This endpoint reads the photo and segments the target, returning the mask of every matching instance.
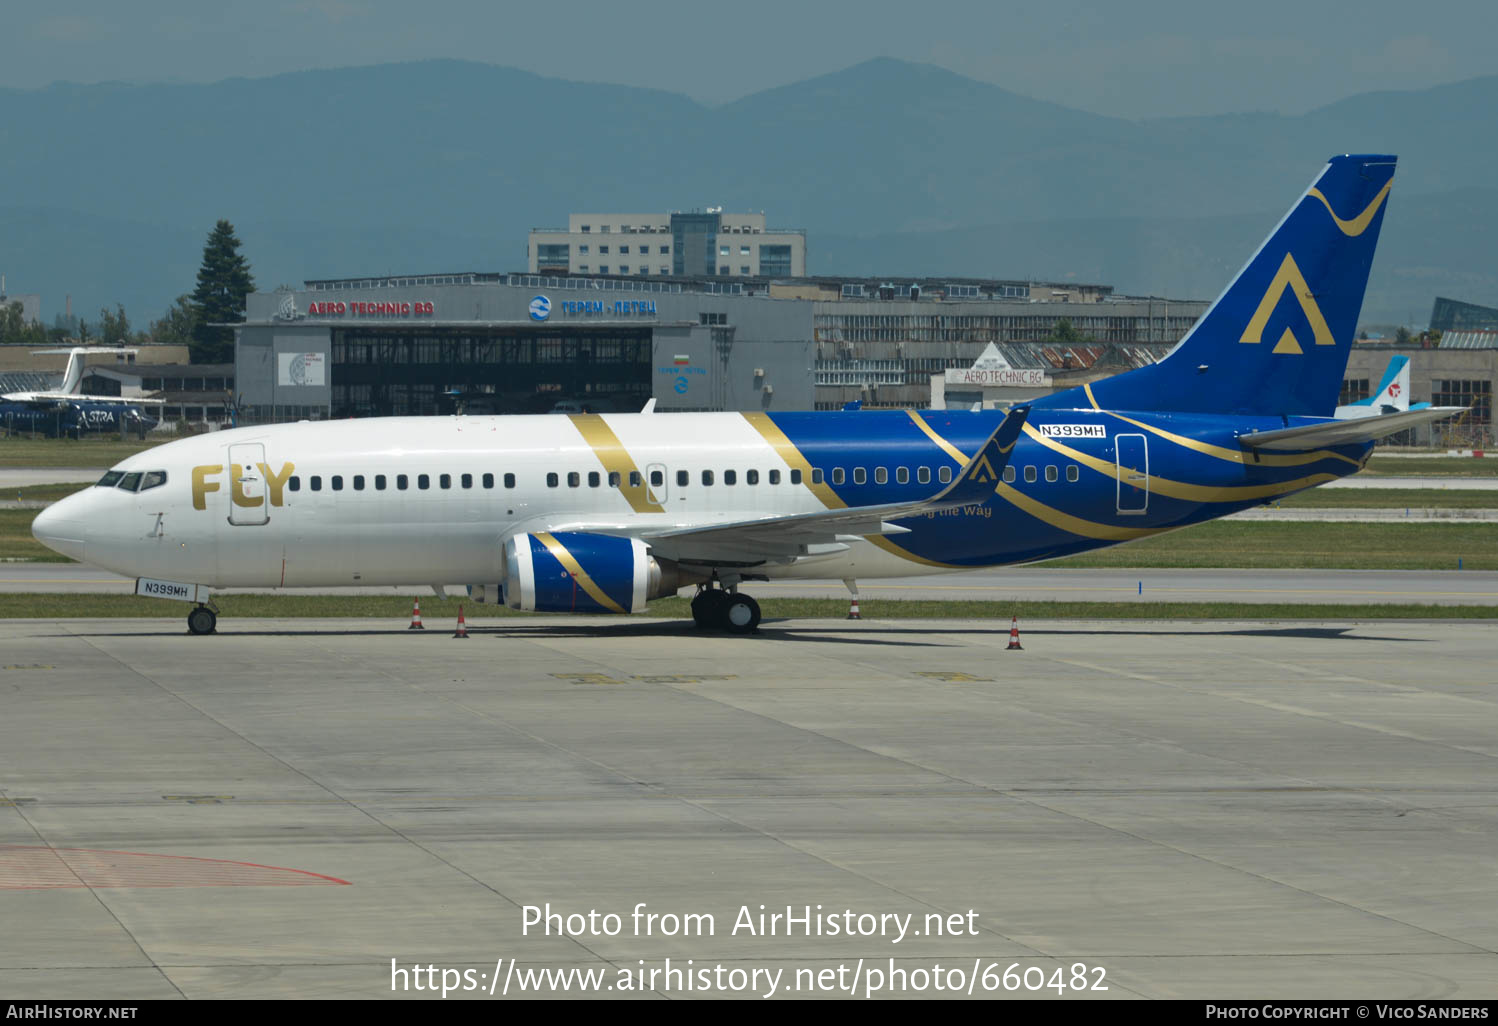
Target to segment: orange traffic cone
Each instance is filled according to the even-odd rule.
[[[851,600],[850,609],[846,618],[850,620],[861,619],[858,597],[854,596]]]
[[[1023,650],[1020,641],[1016,615],[1012,620],[1009,642],[1005,650]]]
[[[467,638],[468,636],[463,611],[463,606],[460,605],[458,614],[456,630],[453,638]]]
[[[419,607],[419,597],[414,600],[412,618],[408,630],[424,630]]]

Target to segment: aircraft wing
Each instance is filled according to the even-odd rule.
[[[1322,423],[1252,433],[1240,436],[1239,441],[1253,448],[1269,450],[1298,450],[1333,445],[1373,441],[1418,425],[1444,419],[1465,411],[1465,407],[1428,407],[1391,414],[1330,421]]]
[[[869,535],[905,533],[909,530],[888,521],[985,502],[994,492],[1029,412],[1028,405],[1013,408],[980,450],[963,468],[952,483],[934,495],[918,501],[831,509],[814,512],[676,529],[640,536],[656,554],[682,562],[755,563],[807,554],[809,546],[837,544]]]
[[[148,406],[164,404],[165,400],[149,398],[135,398],[115,396],[101,396],[60,392],[26,392],[22,393],[10,393],[0,397],[8,401],[42,404],[47,403],[72,403],[81,402]]]

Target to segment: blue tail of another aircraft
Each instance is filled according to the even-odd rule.
[[[1091,384],[1092,395],[1104,409],[1230,414],[1331,416],[1335,410],[1395,169],[1396,157],[1383,155],[1334,156],[1240,272],[1175,349],[1161,362]],[[1035,401],[1034,408],[1093,405],[1069,391]]]

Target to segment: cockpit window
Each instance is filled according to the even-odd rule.
[[[123,472],[110,470],[97,483],[97,487],[115,487],[120,480],[124,476]]]
[[[160,486],[165,484],[167,479],[166,471],[158,470],[154,471],[145,472],[139,490],[143,491]]]
[[[137,490],[142,475],[140,472],[126,473],[117,486],[121,489],[133,492]]]

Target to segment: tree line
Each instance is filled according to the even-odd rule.
[[[79,317],[70,321],[60,314],[49,328],[36,320],[26,321],[20,301],[0,306],[0,343],[32,346],[178,344],[188,346],[192,363],[231,363],[234,357],[234,328],[214,326],[243,322],[246,296],[255,288],[248,262],[240,252],[241,243],[229,221],[220,219],[207,237],[194,291],[180,295],[162,317],[142,329],[133,328],[122,304],[102,309],[93,323]]]

